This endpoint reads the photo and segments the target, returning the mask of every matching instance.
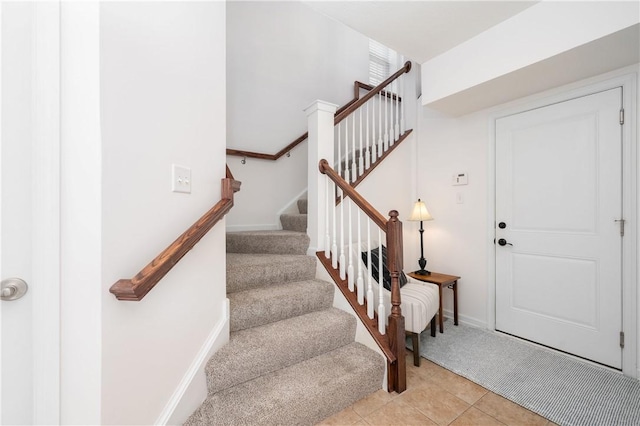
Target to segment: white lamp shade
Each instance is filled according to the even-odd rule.
[[[414,206],[412,213],[409,219],[411,221],[426,221],[433,220],[433,218],[430,214],[426,207],[425,203],[418,199]]]

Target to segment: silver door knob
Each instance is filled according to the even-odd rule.
[[[3,301],[10,301],[15,300],[20,298],[28,291],[28,287],[27,283],[23,280],[19,278],[8,278],[0,282],[0,299]]]

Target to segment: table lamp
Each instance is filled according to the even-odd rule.
[[[412,213],[409,219],[411,221],[420,221],[420,238],[421,256],[418,262],[420,267],[421,268],[413,273],[420,275],[430,275],[431,273],[425,269],[427,262],[424,257],[423,242],[423,235],[424,231],[423,226],[423,221],[433,220],[433,218],[428,211],[426,207],[425,203],[418,199],[414,206]]]

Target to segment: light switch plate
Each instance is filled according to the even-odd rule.
[[[191,170],[190,168],[174,164],[172,164],[172,192],[187,193],[191,193]]]

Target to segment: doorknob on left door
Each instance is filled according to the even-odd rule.
[[[509,245],[513,246],[513,244],[509,243],[503,238],[502,238],[498,240],[498,244],[501,246]]]
[[[28,287],[27,283],[23,280],[19,278],[8,278],[0,282],[0,299],[3,301],[10,301],[15,300],[20,298],[28,291]]]

